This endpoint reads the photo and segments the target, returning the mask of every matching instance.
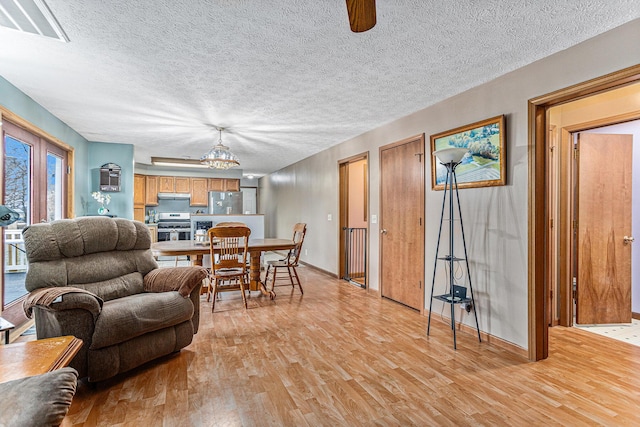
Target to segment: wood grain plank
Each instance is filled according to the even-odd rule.
[[[550,330],[550,358],[535,363],[488,342],[478,343],[475,334],[460,332],[457,352],[451,348],[449,325],[442,322],[432,323],[432,336],[426,337],[426,316],[309,268],[299,268],[306,294],[279,295],[275,301],[255,294],[250,298],[256,307],[246,311],[237,304],[225,311],[210,313],[210,304],[202,298],[201,327],[192,344],[176,355],[166,357],[92,387],[82,382],[62,426],[101,425],[252,425],[341,426],[376,425],[383,426],[416,425],[460,426],[529,425],[639,425],[637,403],[640,399],[640,348],[574,328],[556,327]]]

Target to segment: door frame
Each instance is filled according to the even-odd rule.
[[[339,175],[339,238],[338,236],[339,248],[338,252],[339,260],[338,264],[339,266],[338,278],[342,278],[346,275],[345,252],[346,243],[345,234],[342,229],[348,226],[349,211],[348,208],[349,203],[348,184],[348,164],[363,160],[366,161],[365,199],[364,206],[366,216],[370,211],[370,193],[370,168],[369,153],[368,151],[338,161]],[[365,277],[369,278],[369,253],[370,237],[366,241]],[[370,233],[370,221],[367,221],[367,237]],[[365,289],[369,289],[369,280],[366,280]]]
[[[65,185],[66,187],[66,198],[64,202],[64,208],[63,217],[72,219],[75,215],[74,196],[75,191],[74,184],[75,180],[74,177],[75,165],[74,148],[28,121],[0,105],[0,150],[4,154],[4,141],[2,123],[6,122],[23,129],[46,141],[48,143],[66,152],[68,169],[67,169]],[[15,314],[17,320],[12,322],[16,324],[16,328],[12,331],[11,335],[20,334],[34,322],[25,317],[22,308],[22,298],[18,300],[8,305],[4,310],[7,314]],[[4,197],[4,161],[0,161],[0,196]],[[4,231],[0,237],[0,257],[4,258]],[[4,291],[4,266],[0,270],[0,282],[2,286],[1,290]],[[0,303],[0,315],[3,311]]]
[[[548,241],[547,237],[549,216],[547,195],[549,191],[547,169],[548,154],[547,139],[547,111],[550,107],[630,84],[640,82],[640,64],[624,69],[528,100],[528,274],[528,358],[533,361],[548,358],[549,345],[548,328],[549,321],[546,311],[547,298],[549,290],[549,265],[546,253]]]
[[[382,194],[382,184],[383,180],[382,173],[382,152],[389,149],[409,143],[416,140],[420,140],[422,154],[421,158],[422,168],[422,176],[419,202],[421,211],[420,213],[422,220],[423,227],[422,234],[422,255],[421,259],[422,263],[422,297],[419,311],[423,316],[425,312],[426,285],[425,287],[425,269],[426,265],[425,258],[425,251],[426,239],[424,229],[424,224],[426,223],[425,212],[425,199],[426,183],[425,185],[426,173],[425,134],[421,133],[380,147],[378,151],[379,171],[379,200],[380,202],[378,224],[384,224],[383,212],[384,212],[383,206],[385,201]],[[380,296],[383,297],[383,252],[382,248],[383,242],[380,238],[378,252],[378,279],[379,287],[378,291]]]

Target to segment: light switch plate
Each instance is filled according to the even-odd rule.
[[[330,214],[327,215],[327,220],[330,221],[332,221],[332,215]]]
[[[371,215],[371,224],[376,224],[377,222],[377,215]]]

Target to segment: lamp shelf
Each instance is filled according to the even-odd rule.
[[[467,298],[454,297],[450,294],[441,294],[443,295],[439,295],[433,296],[433,299],[439,300],[449,304],[462,304],[472,302],[471,298]]]
[[[439,260],[446,261],[454,261],[452,262],[461,261],[465,261],[466,259],[467,258],[463,258],[454,256],[452,257],[448,255],[440,257],[436,258]]]

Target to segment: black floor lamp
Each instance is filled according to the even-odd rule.
[[[446,168],[446,180],[444,186],[444,191],[441,217],[436,250],[430,302],[427,335],[429,335],[433,302],[436,299],[450,305],[451,317],[451,328],[453,332],[453,339],[454,349],[456,349],[455,308],[456,303],[465,308],[467,312],[473,311],[479,342],[481,340],[469,267],[466,243],[460,205],[456,169],[468,151],[466,148],[445,148],[433,152],[434,157]],[[448,275],[447,279],[448,293],[440,295],[434,295],[435,281],[438,264],[444,262],[448,267]],[[464,258],[456,257],[454,253],[454,224],[455,220],[454,199],[454,193],[457,203],[457,213],[461,231],[464,254]],[[454,274],[454,264],[463,262],[466,267],[469,291],[469,296],[466,292],[466,287],[456,284]],[[444,221],[448,221],[449,242],[448,255],[439,256],[439,251]],[[447,206],[447,194],[448,196],[448,219],[444,217]]]

